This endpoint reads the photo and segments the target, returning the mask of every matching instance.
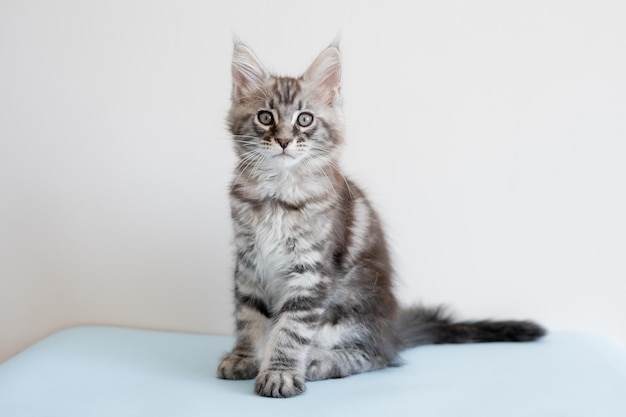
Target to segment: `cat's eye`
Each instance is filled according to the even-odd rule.
[[[258,121],[263,125],[268,126],[273,124],[274,120],[273,114],[269,111],[263,110],[264,111],[260,111],[257,115]]]
[[[298,115],[297,120],[297,124],[302,127],[307,127],[311,125],[314,119],[312,114],[307,112],[303,112]]]

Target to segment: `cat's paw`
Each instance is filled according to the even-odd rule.
[[[222,379],[238,380],[253,379],[259,373],[259,368],[256,360],[252,357],[232,353],[228,353],[221,361],[221,362],[218,366],[217,373],[218,377]]]
[[[296,396],[302,393],[306,390],[305,380],[303,376],[289,372],[268,370],[262,372],[257,376],[255,388],[257,394],[267,397],[283,398]]]
[[[327,367],[323,367],[321,362],[318,360],[312,360],[308,366],[306,373],[306,380],[311,381],[315,381],[327,379],[334,377],[330,373]]]

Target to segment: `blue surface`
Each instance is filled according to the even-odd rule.
[[[268,399],[253,395],[253,381],[226,381],[215,378],[215,370],[219,359],[231,346],[233,339],[229,337],[160,332],[104,327],[78,327],[56,333],[0,366],[0,417],[177,416],[273,416],[290,415],[305,416],[358,416],[481,417],[574,417],[581,416],[626,417],[626,351],[596,336],[563,333],[551,334],[539,342],[519,344],[494,343],[490,344],[425,346],[403,352],[404,366],[335,380],[310,382],[304,395],[289,399]]]

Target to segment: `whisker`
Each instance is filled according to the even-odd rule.
[[[231,191],[238,182],[240,177],[247,171],[250,166],[256,162],[255,166],[263,158],[263,154],[257,149],[249,151],[242,156],[236,167],[238,173],[236,177],[233,181],[231,187]]]
[[[239,135],[231,135],[235,138],[239,138],[256,139],[260,139],[259,137],[251,135],[241,135],[237,134]]]
[[[320,170],[325,179],[332,189],[336,197],[338,197],[338,194],[335,185],[323,168],[322,170]]]
[[[261,162],[262,162],[264,158],[264,154],[260,153],[259,152],[259,157],[255,165],[253,166],[251,175],[254,176],[256,176],[256,174]]]
[[[240,161],[237,165],[237,169],[241,168],[242,171],[245,171],[250,164],[255,160],[261,156],[259,151],[257,150],[253,150],[243,155]]]
[[[332,152],[326,149],[318,148],[312,148],[311,151],[315,153],[315,157],[323,160],[325,164],[329,167],[342,179],[346,186],[347,191],[351,198],[354,198],[354,195],[352,191],[349,183],[346,177],[342,173],[340,169],[336,165],[334,158],[331,158]]]

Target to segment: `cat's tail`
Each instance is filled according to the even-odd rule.
[[[396,323],[397,335],[400,345],[400,349],[404,349],[425,344],[447,344],[493,342],[522,342],[535,340],[546,334],[546,329],[531,321],[494,321],[490,320],[472,321],[455,321],[442,307],[430,308],[419,306],[402,309]]]

